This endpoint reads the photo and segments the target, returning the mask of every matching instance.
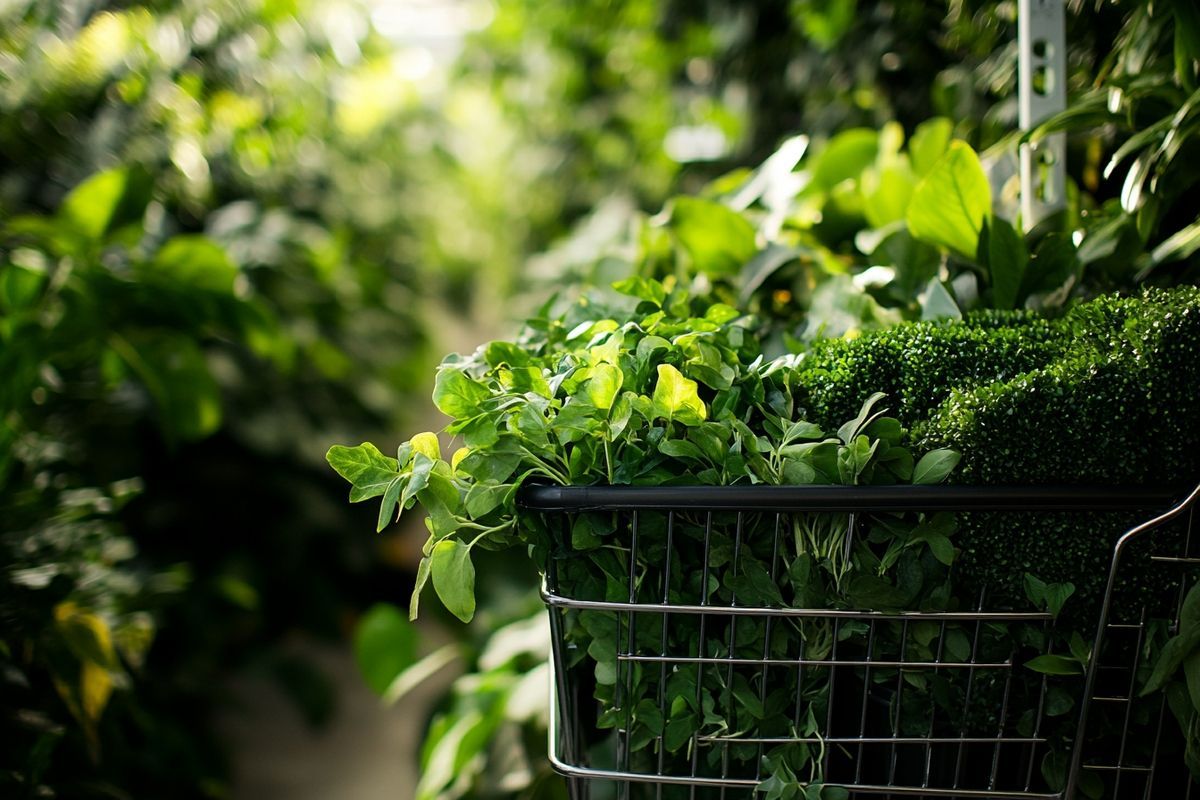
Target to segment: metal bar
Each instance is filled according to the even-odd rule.
[[[996,742],[1011,744],[1039,744],[1049,741],[1044,737],[1003,737],[999,739],[995,737],[927,737],[923,736],[863,737],[848,736],[844,737],[764,737],[714,736],[699,737],[701,741],[717,743],[725,742],[742,743],[785,744],[789,743],[832,744],[929,744],[992,744]]]
[[[1066,108],[1065,0],[1018,0],[1018,84],[1019,126],[1024,131],[1029,131],[1045,120]],[[1040,141],[1022,144],[1020,151],[1021,212],[1024,229],[1030,230],[1043,220],[1066,207],[1065,177],[1066,143],[1065,134],[1056,133]]]
[[[976,670],[971,668],[967,674],[967,682],[959,731],[961,737],[965,737],[968,729],[968,720],[973,693]],[[953,783],[953,787],[957,789],[960,785],[965,755],[965,743],[960,743],[957,750]],[[977,621],[976,624],[968,663],[974,666],[977,662],[979,646],[982,629],[982,621]],[[986,596],[986,590],[981,590],[977,608],[982,609]]]
[[[932,768],[932,743],[926,743],[925,752],[925,764],[922,787],[928,787],[931,778]],[[943,621],[940,625],[938,636],[938,646],[935,655],[935,661],[940,664],[943,659],[947,628],[947,623]],[[932,738],[935,729],[938,703],[932,702],[930,706],[930,713],[927,737]]]
[[[767,695],[768,673],[771,666],[767,662],[770,656],[774,617],[767,617],[764,623],[763,665],[760,673],[759,702],[765,708]],[[771,563],[769,574],[773,585],[777,584],[782,522],[782,515],[776,512],[774,520]],[[755,775],[761,779],[762,760],[765,753],[764,748],[760,743]]]
[[[1154,518],[1134,527],[1120,537],[1114,546],[1112,559],[1096,632],[1085,677],[1082,706],[1079,714],[1065,796],[1072,797],[1078,789],[1079,772],[1084,767],[1083,754],[1089,714],[1089,700],[1093,695],[1098,670],[1096,666],[1100,659],[1119,568],[1124,550],[1133,540],[1182,516],[1185,512],[1190,513],[1200,494],[1200,486],[1196,486],[1185,498],[1170,509]]]
[[[894,485],[872,486],[779,486],[762,484],[739,486],[574,486],[526,485],[517,493],[518,506],[535,511],[616,510],[641,509],[711,511],[752,509],[763,512],[814,511],[923,510],[934,511],[1086,511],[1152,509],[1169,503],[1186,493],[1189,487],[1077,486],[958,486]]]
[[[704,545],[702,564],[700,608],[706,610],[708,597],[708,582],[710,574],[710,564],[712,525],[712,513],[707,513],[705,522]],[[706,627],[707,617],[701,613],[699,625],[699,634],[697,658],[703,660],[706,647]],[[696,693],[695,699],[697,708],[702,708],[702,691],[704,676],[704,663],[697,663]],[[694,733],[692,739],[691,776],[695,777],[698,769],[699,747],[698,734]],[[696,788],[693,784],[689,794],[689,800],[695,800]]]
[[[668,648],[668,613],[663,613],[661,623],[660,655],[664,657],[659,676],[659,697],[658,708],[664,726],[663,731],[657,738],[657,773],[662,775],[664,767],[665,751],[665,724],[668,714],[666,706],[667,663],[665,659]],[[675,521],[675,512],[669,512],[667,522],[667,552],[663,580],[662,601],[664,605],[669,604],[669,597]],[[656,797],[661,800],[661,785],[656,792]]]
[[[729,621],[729,633],[727,651],[727,662],[725,686],[726,692],[726,707],[731,713],[734,708],[733,699],[734,652],[736,644],[736,630],[737,616],[732,616]],[[744,524],[744,514],[739,511],[736,517],[735,540],[732,564],[732,574],[737,575],[743,540]],[[721,766],[721,778],[728,778],[730,748],[726,742],[722,747]],[[731,590],[730,607],[737,607],[737,595],[736,590]],[[725,800],[726,789],[722,788],[720,792],[720,800]],[[756,659],[746,659],[745,661],[752,664],[756,663]]]
[[[628,770],[631,753],[632,723],[634,688],[635,675],[631,664],[625,671],[626,674],[622,701],[625,707],[625,725],[623,731],[624,736],[619,749],[621,763],[624,769]],[[636,570],[639,559],[639,512],[635,510],[631,513],[630,528],[630,542],[628,594],[630,605],[637,603],[637,589]],[[626,615],[628,634],[626,654],[636,655],[636,614],[629,610]],[[618,668],[617,679],[619,685],[621,672],[619,668],[622,662],[621,653],[618,646],[617,657]],[[626,785],[621,787],[624,795],[628,797],[629,787]],[[620,631],[618,626],[618,643],[620,640]]]
[[[828,676],[827,707],[826,721],[824,731],[827,733],[832,731],[833,721],[837,695],[835,690],[836,684],[837,670],[832,668],[827,670]],[[837,652],[840,636],[841,620],[835,619],[832,628],[832,643],[830,653],[830,660],[826,662],[832,667],[838,665]],[[832,753],[830,748],[824,748],[824,757],[822,761],[822,774],[828,774],[830,761]]]
[[[870,691],[871,671],[877,634],[876,621],[869,622],[866,661],[864,669],[859,731],[857,754],[855,765],[855,783],[861,782],[861,774],[863,765],[864,745],[867,739],[866,733]]]
[[[892,735],[894,739],[898,737],[902,722],[904,679],[904,668],[897,670],[894,719],[891,719]],[[899,661],[902,666],[907,665],[911,669],[915,667],[914,662],[905,662],[909,630],[909,623],[906,619],[902,624],[902,629],[899,647]],[[888,778],[888,785],[894,784],[898,758],[895,740],[890,746]],[[937,661],[929,663],[937,664]],[[889,717],[893,716],[889,712]]]
[[[897,621],[912,619],[919,621],[1012,622],[1026,622],[1043,621],[1051,618],[1047,612],[923,612],[917,611],[883,612],[852,610],[777,608],[742,606],[713,606],[678,604],[663,605],[655,604],[636,604],[606,601],[578,600],[551,593],[543,585],[542,598],[547,605],[588,610],[632,611],[649,614],[670,613],[722,616],[749,616],[847,619]]]

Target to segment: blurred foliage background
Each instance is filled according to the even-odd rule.
[[[405,602],[417,552],[403,532],[374,537],[370,510],[345,505],[343,484],[320,459],[330,442],[384,441],[422,426],[436,356],[487,339],[564,283],[638,271],[693,280],[783,320],[781,336],[804,337],[811,308],[852,328],[924,313],[927,281],[940,275],[959,306],[970,305],[954,278],[973,274],[975,297],[991,295],[988,265],[920,242],[886,263],[898,278],[878,288],[850,277],[880,264],[889,221],[864,211],[863,198],[923,121],[983,152],[998,209],[1011,200],[1011,154],[1016,142],[1015,3],[1010,0],[578,0],[156,0],[149,2],[3,0],[0,5],[0,691],[0,792],[11,797],[227,796],[230,758],[212,725],[228,675],[249,669],[273,676],[317,726],[336,713],[337,689],[319,669],[279,645],[297,633],[343,643],[357,626],[360,648],[413,647],[402,622],[377,602]],[[1051,127],[1069,131],[1072,202],[1058,232],[1082,231],[1067,260],[1092,290],[1132,285],[1143,273],[1188,279],[1200,241],[1194,201],[1200,15],[1190,2],[1076,0],[1068,5],[1071,112]],[[444,700],[425,751],[424,796],[560,795],[540,761],[542,712],[529,700],[544,642],[523,618],[537,608],[518,569],[512,586],[490,586],[479,622],[453,651],[470,669]],[[774,219],[768,257],[749,272],[706,274],[687,235],[717,220],[723,248],[746,231],[703,203]],[[488,759],[488,746],[506,725],[521,746]],[[800,193],[790,181],[797,165],[826,176]],[[757,174],[773,178],[751,198],[737,192]],[[386,667],[366,676],[383,693],[394,678]],[[681,192],[708,199],[670,204],[666,215],[649,216]]]

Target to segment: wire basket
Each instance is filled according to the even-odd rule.
[[[802,747],[812,778],[847,789],[851,797],[940,798],[1190,798],[1194,784],[1183,762],[1183,741],[1161,693],[1139,699],[1147,637],[1171,635],[1200,560],[1193,543],[1193,510],[1200,488],[1172,507],[1180,492],[1108,487],[529,487],[521,492],[522,524],[540,526],[551,546],[542,594],[549,610],[554,645],[550,755],[554,767],[567,778],[572,798],[752,798],[765,777],[763,756]],[[1112,554],[1107,577],[1097,569],[1095,602],[1081,600],[1072,625],[1092,637],[1083,675],[1058,677],[1028,670],[1025,662],[1041,653],[1063,621],[983,586],[972,589],[973,602],[960,610],[885,612],[862,609],[796,608],[784,603],[739,603],[737,593],[717,600],[709,590],[685,597],[671,586],[710,587],[710,571],[751,552],[768,565],[772,583],[787,566],[792,525],[817,513],[844,521],[846,552],[883,514],[953,512],[960,519],[1007,519],[1034,526],[1047,515],[1088,514]],[[571,540],[582,517],[601,518],[610,529],[606,543],[627,573],[609,572],[588,586],[559,576],[583,563]],[[706,730],[702,723],[681,742],[672,721],[688,714],[735,722],[737,730]],[[693,548],[700,574],[671,578],[678,548]],[[668,698],[680,696],[675,680],[696,688],[696,702],[669,708]]]

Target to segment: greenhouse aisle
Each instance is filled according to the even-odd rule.
[[[239,676],[227,687],[238,707],[224,714],[219,727],[233,756],[234,785],[230,800],[411,800],[417,779],[416,760],[422,729],[433,702],[458,673],[455,668],[444,670],[399,704],[386,709],[361,679],[350,648],[306,643],[298,648],[331,679],[337,691],[338,705],[334,717],[324,729],[313,729],[274,682],[259,676]]]

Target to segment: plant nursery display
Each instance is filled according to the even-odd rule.
[[[521,486],[879,486],[969,481],[983,483],[1103,483],[1148,482],[1173,490],[1181,477],[1200,475],[1194,394],[1200,371],[1200,291],[1190,288],[1095,300],[1050,320],[1025,312],[985,312],[960,320],[909,323],[854,339],[821,342],[799,353],[764,359],[754,318],[652,279],[633,277],[615,285],[618,295],[589,295],[557,312],[548,304],[513,342],[498,341],[442,363],[433,397],[463,446],[444,456],[434,433],[415,435],[392,458],[370,445],[331,448],[328,460],[353,486],[351,500],[381,498],[379,528],[418,502],[427,510],[428,540],[410,613],[427,581],[447,608],[465,621],[475,612],[473,549],[524,545],[555,591],[577,603],[554,617],[562,670],[584,670],[598,708],[594,729],[619,729],[620,774],[734,777],[779,798],[803,789],[836,798],[840,784],[870,783],[833,756],[840,749],[831,698],[835,680],[856,681],[863,700],[843,714],[892,718],[894,738],[959,725],[956,741],[995,746],[990,786],[1013,741],[1032,745],[1020,762],[1026,788],[1063,789],[1080,690],[1114,539],[1126,526],[1073,512],[1012,522],[1002,515],[923,510],[917,501],[853,518],[821,512],[777,514],[767,498],[735,514],[711,505],[718,491],[631,520],[620,502],[581,502],[576,514],[519,513]],[[1145,662],[1165,677],[1183,663],[1190,638],[1167,647],[1165,622],[1147,630]],[[825,610],[831,617],[714,616],[706,607]],[[1085,771],[1081,790],[1098,797],[1107,790],[1103,779]],[[971,779],[960,787],[977,789],[979,753],[965,748]],[[861,761],[854,764],[896,780],[894,740],[891,768]],[[650,604],[637,621],[608,604]],[[1173,704],[1186,731],[1195,712]],[[1154,507],[1143,495],[1117,508]],[[836,612],[883,614],[841,621]],[[922,672],[930,663],[970,667]],[[1150,692],[1164,681],[1138,677]]]

